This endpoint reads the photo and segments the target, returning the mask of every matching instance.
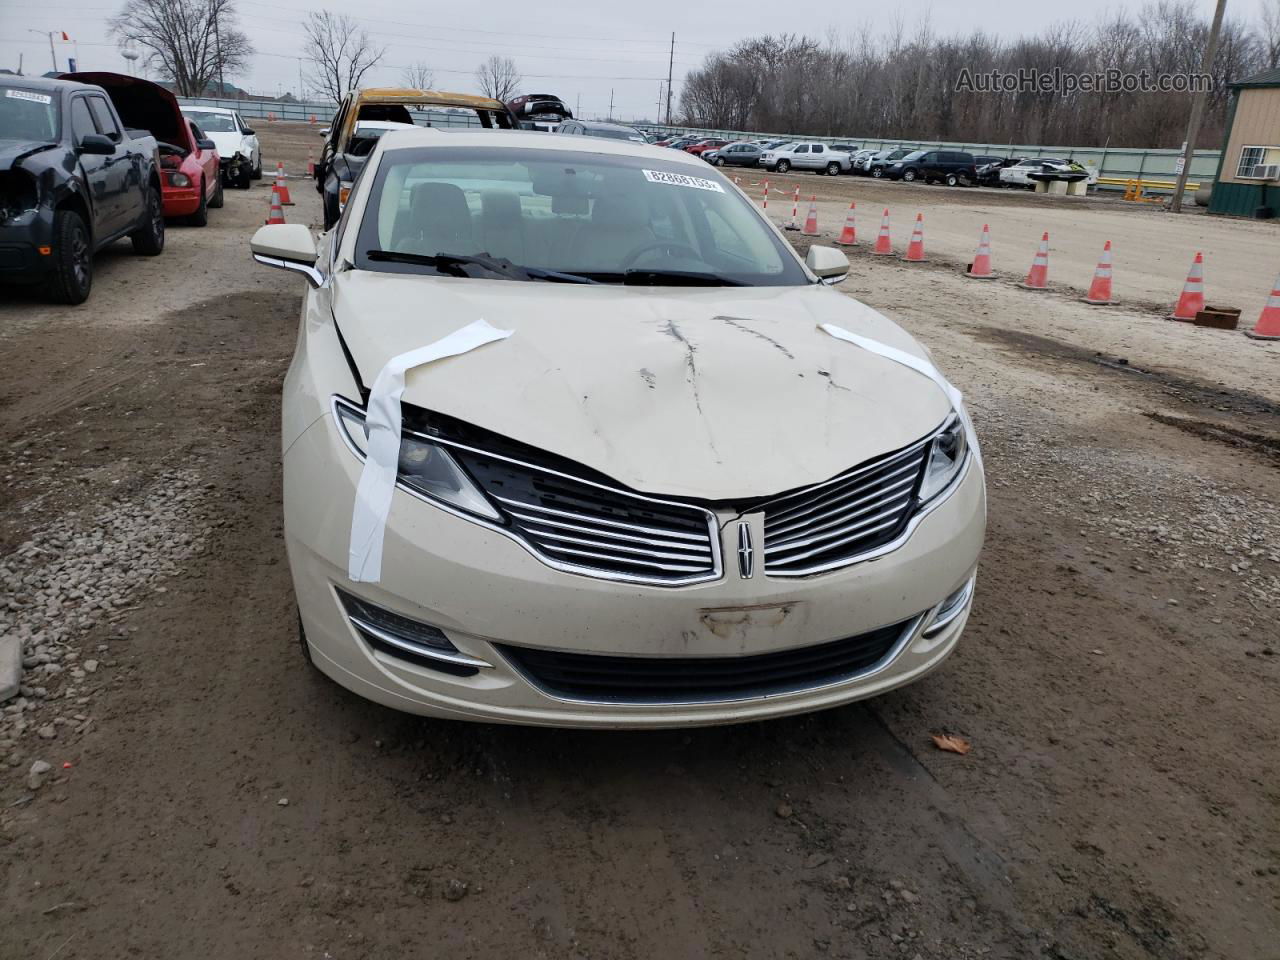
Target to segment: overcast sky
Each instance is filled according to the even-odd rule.
[[[258,50],[248,73],[226,79],[256,94],[298,93],[302,33],[297,25],[306,11],[324,6],[355,16],[387,54],[366,77],[366,85],[396,85],[405,66],[422,60],[433,70],[437,89],[475,91],[474,68],[492,52],[512,57],[525,80],[521,91],[556,93],[583,116],[606,116],[613,91],[615,119],[653,117],[666,74],[671,32],[676,32],[674,87],[678,102],[681,78],[710,52],[752,35],[790,32],[821,36],[830,28],[843,35],[868,22],[883,31],[890,9],[903,9],[909,29],[926,16],[936,34],[965,34],[978,28],[1007,38],[1033,32],[1067,15],[1089,23],[1118,4],[1113,0],[1074,0],[1067,6],[1023,0],[984,0],[897,8],[880,0],[851,0],[839,6],[736,0],[732,6],[661,0],[615,6],[583,0],[531,3],[525,0],[493,0],[461,6],[475,12],[471,23],[456,14],[459,4],[449,4],[448,27],[433,16],[432,7],[393,0],[364,0],[355,4],[309,4],[302,0],[237,0],[240,24]],[[66,31],[72,42],[55,42],[58,67],[65,71],[68,57],[77,57],[79,69],[128,72],[128,65],[108,36],[105,22],[122,4],[113,0],[0,0],[0,66],[15,70],[22,55],[25,73],[41,73],[51,68],[47,31]],[[1229,0],[1228,17],[1256,20],[1262,0]],[[1213,12],[1213,0],[1196,0],[1207,19]]]

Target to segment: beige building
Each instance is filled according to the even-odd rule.
[[[1225,143],[1210,202],[1210,212],[1241,216],[1276,216],[1280,203],[1280,69],[1274,69],[1232,85],[1234,94],[1229,116]],[[1271,214],[1262,213],[1269,207]]]

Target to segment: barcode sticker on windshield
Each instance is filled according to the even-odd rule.
[[[51,103],[52,96],[23,90],[13,89],[7,89],[6,94],[7,98],[25,100],[47,105]]]
[[[643,173],[646,179],[651,182],[682,186],[705,190],[709,190],[724,193],[722,186],[713,180],[681,174],[643,169]]]

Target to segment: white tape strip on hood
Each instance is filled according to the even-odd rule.
[[[397,478],[402,426],[401,398],[405,388],[405,375],[408,370],[443,358],[460,355],[488,343],[508,337],[513,332],[496,329],[481,319],[430,344],[391,358],[380,371],[373,384],[366,411],[367,453],[355,496],[351,528],[348,575],[352,581],[376,583],[380,580],[384,536]]]
[[[979,466],[982,467],[982,459],[975,428],[964,404],[961,392],[947,381],[939,371],[928,361],[902,350],[854,333],[832,324],[824,323],[818,325],[822,330],[833,337],[853,344],[872,353],[901,364],[932,380],[946,395],[962,422],[965,432],[967,444]]]

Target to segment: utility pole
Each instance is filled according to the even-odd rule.
[[[611,88],[610,100],[608,116],[608,120],[612,122],[612,115],[614,99],[614,90],[615,89]]]
[[[46,35],[48,40],[51,58],[52,69],[55,73],[58,71],[55,51],[54,46],[54,31],[43,31],[32,28],[27,28],[27,32]]]
[[[1187,129],[1182,161],[1182,167],[1178,174],[1174,193],[1170,207],[1171,212],[1180,213],[1192,158],[1199,132],[1208,91],[1200,90],[1194,96]],[[1214,17],[1201,62],[1200,73],[1205,76],[1210,73],[1216,53],[1221,26],[1225,11],[1226,0],[1217,0]]]
[[[663,84],[660,82],[656,107],[656,120],[661,123],[662,115],[663,89]]]
[[[575,112],[574,114],[575,118],[581,119],[581,111],[580,107],[581,95],[579,91],[576,96]]]
[[[225,82],[223,74],[223,60],[220,47],[220,31],[219,12],[215,7],[214,33],[215,31],[215,49],[217,58],[219,87],[218,96],[225,97]],[[197,95],[204,92],[200,91]]]
[[[298,57],[299,83],[299,92],[298,97],[300,103],[304,100],[304,91],[303,74],[302,59]]]
[[[673,30],[671,42],[669,61],[669,69],[667,81],[666,106],[666,125],[670,126],[671,122],[671,101],[673,72],[675,33]]]

